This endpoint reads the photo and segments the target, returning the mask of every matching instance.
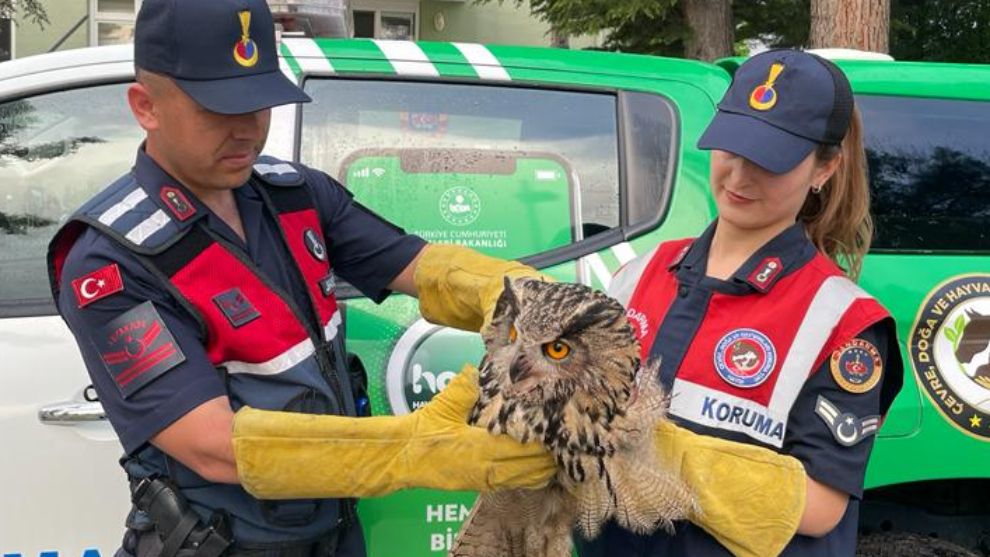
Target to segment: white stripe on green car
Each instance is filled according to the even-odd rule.
[[[418,45],[410,41],[374,40],[376,44],[392,65],[398,75],[413,76],[438,77],[439,73],[437,69]]]
[[[620,266],[625,264],[636,257],[636,253],[628,242],[623,242],[612,247],[611,250],[618,260]]]
[[[480,78],[494,80],[511,80],[509,74],[489,50],[483,45],[471,43],[452,43],[473,67]]]
[[[283,44],[288,50],[297,63],[300,69],[304,73],[335,73],[335,69],[323,51],[315,41],[311,39],[293,39],[284,41]]]
[[[607,290],[611,282],[612,274],[600,255],[597,253],[593,253],[581,258],[581,262],[591,271],[591,276],[586,275],[586,279],[592,287],[600,286],[602,290]]]
[[[477,78],[494,81],[509,81],[513,78],[488,48],[480,44],[436,42],[417,43],[410,41],[380,40],[359,40],[322,42],[304,38],[286,38],[279,47],[283,60],[283,71],[289,76],[289,70],[296,79],[306,73],[382,73],[416,77]]]

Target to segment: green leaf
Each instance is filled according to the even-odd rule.
[[[965,316],[966,315],[960,314],[954,322],[953,327],[958,337],[961,337],[967,323]]]
[[[954,349],[957,347],[958,336],[955,330],[950,327],[948,327],[945,332],[945,336],[952,344]]]

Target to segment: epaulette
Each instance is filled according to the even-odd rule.
[[[259,157],[254,165],[253,170],[254,176],[262,182],[268,185],[282,187],[293,187],[303,185],[305,181],[304,173],[294,165],[277,158],[263,155]]]
[[[184,236],[196,218],[189,218],[183,221],[177,220],[157,202],[137,183],[132,174],[127,174],[112,184],[99,194],[81,207],[74,219],[85,223],[105,233],[133,251],[143,254],[156,254],[166,249]]]

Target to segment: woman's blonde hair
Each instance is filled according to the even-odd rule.
[[[840,145],[821,145],[816,152],[816,158],[820,165],[842,155],[837,169],[818,194],[810,193],[798,215],[798,220],[804,224],[807,234],[818,249],[843,269],[850,278],[857,279],[861,271],[863,259],[869,249],[873,234],[873,224],[870,212],[870,197],[866,159],[863,142],[861,117],[858,109],[854,109],[849,128]]]

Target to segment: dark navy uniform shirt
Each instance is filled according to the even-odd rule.
[[[846,512],[834,530],[821,539],[796,535],[781,555],[795,557],[854,556],[859,507],[867,461],[875,439],[875,430],[848,446],[840,441],[819,410],[821,396],[840,413],[865,418],[885,413],[900,387],[903,371],[890,320],[883,320],[861,331],[856,337],[876,348],[884,365],[884,382],[863,393],[851,392],[837,384],[828,357],[802,386],[788,416],[782,448],[773,450],[796,457],[804,466],[808,476],[850,496]],[[706,276],[708,254],[715,227],[714,222],[673,267],[678,285],[677,296],[664,316],[651,351],[651,358],[662,357],[662,383],[669,390],[677,372],[693,362],[684,362],[685,354],[708,311],[713,293],[741,296],[760,295],[750,277],[767,258],[778,258],[784,269],[776,281],[802,268],[816,255],[816,249],[806,237],[802,225],[795,224],[764,245],[726,281]],[[589,542],[575,535],[580,557],[622,556],[627,557],[726,557],[732,554],[701,528],[687,521],[680,521],[673,536],[660,531],[650,536],[638,536],[609,523],[598,538]],[[700,433],[745,443],[761,444],[743,433],[703,425],[671,416],[679,425]],[[740,469],[738,481],[746,482],[746,469]],[[696,365],[712,365],[710,360]]]
[[[75,335],[101,402],[127,454],[133,454],[163,429],[204,402],[226,395],[223,380],[207,357],[199,322],[162,287],[163,280],[153,275],[139,262],[137,256],[95,229],[89,227],[73,245],[63,267],[59,307]],[[333,271],[377,303],[389,294],[387,286],[426,244],[421,238],[407,234],[356,203],[342,185],[320,172],[306,168],[306,177],[319,214]],[[150,299],[185,356],[185,360],[124,399],[102,359],[97,333],[116,317]],[[207,220],[205,225],[243,251],[247,258],[279,288],[292,294],[299,308],[310,307],[307,291],[287,251],[273,216],[268,212],[251,182],[233,190],[247,242],[186,190],[184,195],[196,208],[195,218]],[[70,282],[113,263],[118,265],[123,283],[123,290],[80,308]],[[183,187],[165,172],[141,149],[132,171],[138,184],[150,192],[149,199],[163,204],[156,192],[164,185]]]

